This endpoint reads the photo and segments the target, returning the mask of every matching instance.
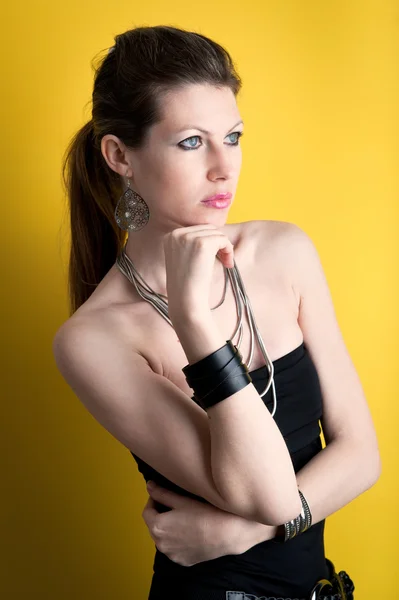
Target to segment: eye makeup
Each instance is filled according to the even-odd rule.
[[[202,146],[202,142],[201,145],[191,146],[184,145],[185,142],[189,142],[192,140],[201,140],[201,136],[195,135],[196,136],[191,136],[182,141],[177,144],[181,149],[186,150],[196,150]],[[238,146],[239,142],[239,139],[242,137],[243,133],[242,131],[237,131],[229,134],[225,137],[237,136],[235,141],[231,143],[226,144],[228,145],[233,146]]]

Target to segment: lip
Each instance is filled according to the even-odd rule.
[[[230,193],[220,193],[205,199],[201,202],[207,202],[219,200],[229,200],[232,198],[232,194]]]
[[[220,209],[224,209],[228,207],[231,203],[231,201],[226,199],[227,200],[218,200],[204,201],[202,202],[205,206]]]
[[[217,194],[207,199],[202,201],[202,203],[209,207],[221,209],[227,208],[231,203],[232,193],[220,193],[222,194]]]

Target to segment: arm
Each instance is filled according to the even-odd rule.
[[[323,398],[323,408],[322,427],[327,447],[309,462],[297,475],[298,484],[306,497],[317,521],[331,514],[371,487],[378,480],[381,470],[380,457],[376,434],[362,386],[345,344],[337,322],[329,288],[316,249],[309,237],[299,227],[294,227],[291,234],[291,254],[297,257],[293,272],[293,284],[300,297],[300,305],[298,322],[304,335],[304,339],[318,372]]]
[[[297,489],[294,470],[287,446],[276,423],[253,385],[249,385],[222,401],[207,409],[208,422],[211,442],[211,470],[216,487],[224,498],[228,498],[232,506],[239,507],[234,512],[242,517],[252,513],[252,519],[267,524],[276,525],[295,518],[301,511],[302,506]],[[212,320],[205,317],[199,319],[186,317],[174,326],[189,362],[193,363],[208,355],[223,346],[226,342]],[[274,456],[273,461],[264,462],[264,456]]]
[[[360,383],[339,331],[329,291],[316,250],[307,235],[294,225],[286,222],[280,245],[287,254],[284,258],[285,262],[293,266],[291,278],[299,306],[298,321],[318,372],[323,396],[323,431],[327,446],[295,475],[297,483],[307,499],[312,512],[313,525],[318,523],[365,491],[377,481],[380,473],[380,463],[375,432]],[[205,512],[196,506],[200,526],[213,533],[210,540],[204,534],[201,549],[204,560],[227,554],[240,554],[257,544],[275,537],[279,528],[217,510]],[[181,541],[181,547],[185,552],[188,545],[186,532]],[[159,487],[156,494],[165,494]],[[219,544],[215,548],[215,538]]]
[[[58,331],[52,344],[57,366],[68,384],[93,417],[116,439],[162,475],[178,486],[204,499],[224,511],[266,524],[277,524],[297,516],[301,507],[292,463],[283,438],[252,383],[212,408],[212,418],[191,400],[190,396],[160,372],[163,366],[157,365],[153,368],[139,348],[134,348],[131,332],[136,331],[136,345],[140,346],[140,331],[133,310],[126,316],[108,311],[71,318]],[[210,352],[224,344],[224,339],[210,321],[190,330],[189,340],[196,340],[193,351]],[[252,461],[253,448],[248,450],[248,440],[236,449],[236,443],[253,424],[252,419],[255,424],[252,442],[260,445],[256,455],[257,461]],[[258,458],[265,452],[276,457],[274,462],[263,466]],[[259,479],[251,494],[245,493],[245,486],[250,483],[253,476]],[[245,405],[246,419],[239,420],[241,403]],[[246,469],[248,461],[252,462],[250,468]],[[176,453],[176,448],[185,450]],[[223,473],[224,462],[227,468]],[[183,339],[185,334],[180,330]]]
[[[323,397],[323,410],[322,427],[327,446],[296,474],[297,483],[309,504],[315,524],[347,504],[375,484],[381,473],[380,455],[375,431],[361,384],[345,345],[337,322],[329,289],[317,252],[310,238],[297,226],[287,222],[284,242],[285,264],[291,265],[293,288],[300,301],[298,320],[305,342],[317,369]],[[271,537],[271,528],[259,523],[241,520],[238,544],[246,549]]]
[[[376,459],[364,445],[347,443],[343,440],[336,440],[331,443],[317,455],[297,473],[297,482],[307,501],[312,513],[312,526],[326,518],[350,502],[375,484],[379,476],[379,470],[375,473],[373,463]],[[235,521],[230,521],[223,533],[224,544],[232,544],[231,554],[240,554],[257,544],[274,538],[277,534],[278,527],[244,519],[237,517]],[[233,541],[230,533],[234,533]]]

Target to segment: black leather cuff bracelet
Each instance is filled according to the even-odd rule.
[[[192,365],[187,365],[183,370],[188,384],[194,391],[194,396],[197,402],[205,409],[210,407],[232,395],[248,385],[252,380],[247,367],[242,361],[242,357],[236,346],[228,339],[226,345]]]
[[[252,380],[249,374],[240,372],[235,378],[230,377],[208,393],[199,397],[195,391],[195,397],[204,410],[231,396],[245,387],[252,382]]]
[[[214,376],[217,372],[223,369],[237,353],[241,356],[238,350],[231,340],[227,340],[226,344],[209,355],[192,364],[185,366],[182,370],[186,377],[188,383],[203,379],[210,376]]]

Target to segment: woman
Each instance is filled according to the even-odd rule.
[[[158,483],[142,514],[157,546],[149,598],[232,600],[264,598],[352,598],[353,584],[346,572],[335,573],[333,563],[324,557],[324,519],[373,485],[380,475],[380,458],[374,429],[360,383],[341,336],[318,255],[309,237],[295,224],[263,220],[225,224],[240,173],[243,124],[235,99],[242,85],[229,55],[220,45],[201,35],[171,27],[140,27],[121,34],[95,73],[92,118],[73,138],[64,165],[71,212],[70,291],[72,314],[54,337],[54,355],[62,375],[97,421],[131,451],[145,480]],[[328,445],[322,452],[319,419]]]

